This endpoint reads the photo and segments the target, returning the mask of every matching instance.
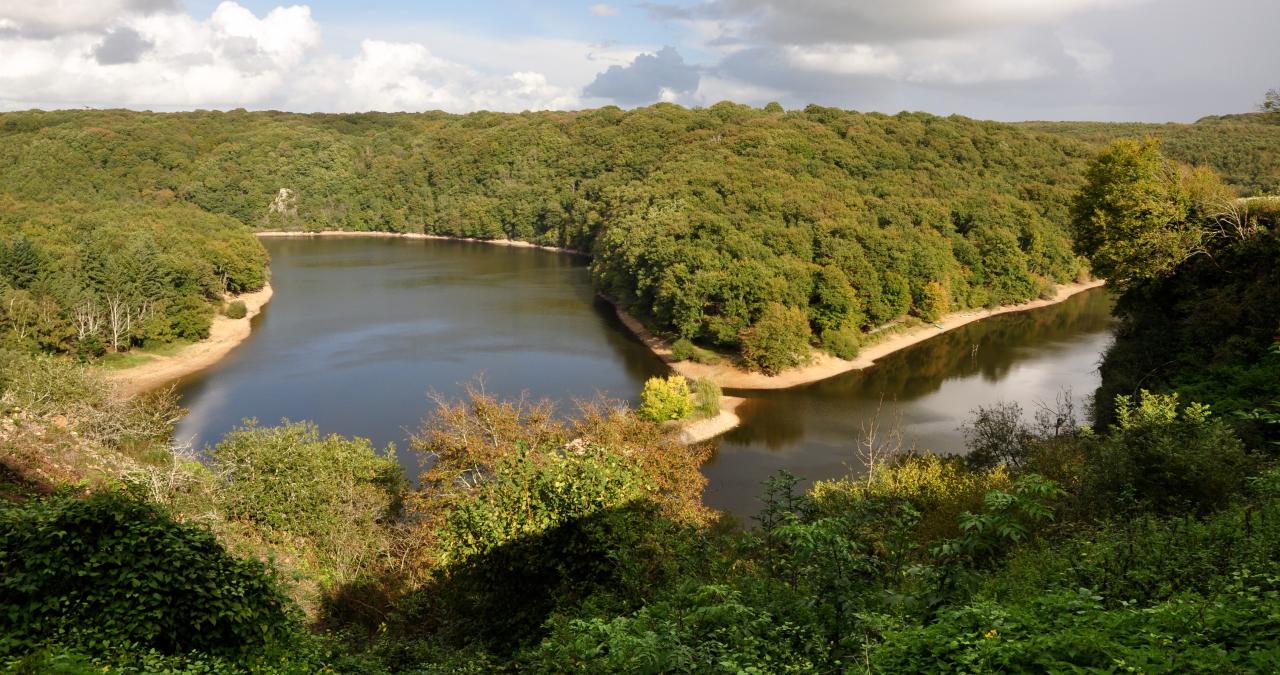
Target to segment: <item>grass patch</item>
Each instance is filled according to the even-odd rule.
[[[723,357],[719,354],[715,352],[695,345],[691,347],[691,352],[690,359],[697,363],[707,365],[718,365],[723,361]]]
[[[157,357],[168,357],[173,356],[192,343],[188,341],[176,341],[157,345],[136,348],[126,352],[114,353],[108,353],[101,358],[98,363],[105,368],[112,370],[120,370],[134,367],[153,360]]]

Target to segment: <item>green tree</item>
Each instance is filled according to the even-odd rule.
[[[810,340],[811,332],[808,320],[803,310],[771,302],[766,308],[762,316],[750,327],[742,332],[741,338],[744,361],[751,367],[769,375],[776,375],[786,369],[807,362],[810,354]]]
[[[1188,221],[1190,201],[1180,182],[1178,169],[1161,155],[1156,141],[1121,140],[1113,143],[1092,163],[1087,172],[1087,183],[1073,203],[1072,218],[1076,251],[1089,258],[1096,274],[1120,285],[1166,275],[1201,248],[1203,234],[1197,224]]]
[[[45,255],[37,244],[26,236],[15,236],[7,244],[0,239],[0,272],[10,285],[18,289],[27,289],[41,277],[45,266]]]
[[[925,284],[921,292],[922,297],[918,308],[919,318],[929,322],[937,321],[949,311],[951,303],[949,290],[941,283],[935,280]]]

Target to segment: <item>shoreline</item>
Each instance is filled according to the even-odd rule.
[[[812,383],[855,370],[860,370],[873,366],[876,360],[946,332],[980,320],[1003,314],[1032,310],[1057,304],[1079,293],[1104,286],[1105,280],[1059,285],[1055,297],[1048,300],[1038,299],[1019,304],[1001,306],[993,309],[969,310],[947,314],[938,321],[895,335],[862,349],[855,360],[840,359],[824,352],[815,351],[810,364],[787,370],[775,376],[745,370],[731,364],[705,365],[689,361],[674,361],[668,341],[652,334],[643,324],[613,303],[620,321],[657,356],[674,371],[690,380],[702,378],[711,379],[725,389],[750,390],[783,389]]]
[[[272,297],[273,290],[269,282],[262,289],[228,298],[228,301],[242,300],[247,308],[246,316],[240,319],[231,319],[222,314],[215,315],[211,325],[208,338],[186,346],[171,356],[152,355],[150,360],[134,366],[117,370],[106,371],[108,380],[115,382],[124,396],[134,396],[158,389],[194,372],[207,368],[220,360],[251,335],[251,319],[259,314]]]
[[[505,239],[488,239],[419,233],[404,233],[373,231],[351,231],[327,230],[314,232],[304,231],[260,231],[253,233],[260,238],[325,238],[329,237],[364,238],[393,238],[413,240],[437,240],[471,242],[519,248],[529,248],[586,257],[585,252],[567,248],[536,244],[519,240]]]
[[[714,417],[691,420],[681,420],[675,424],[678,441],[685,445],[692,445],[713,439],[738,427],[742,421],[736,411],[747,399],[742,397],[722,396],[720,402],[720,412]]]

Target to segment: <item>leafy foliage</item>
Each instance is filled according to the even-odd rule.
[[[1273,469],[1256,475],[1277,436],[1276,202],[1239,200],[1211,172],[1181,168],[1140,142],[1113,146],[1082,181],[1092,144],[1153,130],[1145,125],[1000,125],[918,114],[865,115],[813,106],[796,112],[721,104],[702,111],[674,107],[512,115],[299,115],[239,112],[156,115],[111,111],[0,114],[0,340],[6,421],[0,447],[4,480],[43,456],[95,468],[101,488],[123,472],[136,492],[213,528],[174,523],[165,510],[110,491],[79,500],[64,495],[0,508],[0,581],[5,667],[35,671],[256,672],[749,672],[1110,670],[1264,672],[1277,670],[1280,478]],[[757,530],[737,530],[701,503],[708,446],[682,447],[661,426],[608,400],[582,403],[567,416],[547,402],[502,402],[473,387],[465,401],[443,401],[412,443],[427,468],[417,489],[407,490],[392,454],[300,424],[240,429],[212,451],[209,466],[157,451],[173,420],[172,399],[118,403],[85,368],[30,351],[93,354],[150,341],[197,338],[225,294],[260,286],[265,258],[247,228],[404,230],[529,241],[589,251],[598,289],[672,338],[679,357],[705,362],[720,348],[774,374],[805,361],[813,344],[850,359],[866,331],[909,314],[932,321],[947,311],[1027,300],[1088,273],[1060,225],[1072,215],[1070,194],[1083,185],[1075,210],[1080,249],[1121,282],[1119,337],[1104,366],[1093,431],[1078,428],[1072,409],[1042,410],[1030,424],[1016,405],[976,410],[967,458],[910,455],[804,493],[790,474],[769,481]],[[1237,192],[1274,184],[1276,125],[1249,116],[1154,128],[1170,158],[1219,167]],[[322,587],[321,638],[307,638],[264,564],[229,556],[214,536],[238,553],[277,558],[298,589]],[[701,381],[659,407],[710,413],[720,391]],[[113,296],[129,330],[79,332]]]
[[[693,402],[693,412],[702,417],[707,418],[714,417],[720,413],[721,407],[722,389],[715,381],[708,378],[700,378],[694,381]]]
[[[100,204],[22,201],[0,191],[0,344],[13,349],[94,356],[104,350],[122,351],[143,344],[207,338],[213,311],[225,292],[258,289],[265,283],[266,253],[246,227],[228,218],[209,214],[189,205],[152,206],[124,203]],[[43,200],[45,196],[32,194],[31,200]]]
[[[1088,184],[1079,194],[1073,206],[1073,231],[1076,250],[1089,258],[1095,272],[1115,283],[1124,284],[1167,274],[1200,249],[1203,234],[1198,223],[1191,219],[1190,196],[1182,183],[1177,167],[1166,162],[1152,140],[1142,143],[1121,140],[1114,143],[1092,164],[1088,172]]]
[[[246,523],[267,536],[287,540],[294,537],[309,541],[321,559],[320,564],[330,584],[350,581],[378,555],[386,554],[383,525],[399,519],[407,485],[392,447],[379,454],[364,438],[348,439],[334,435],[322,437],[314,424],[284,422],[281,426],[262,428],[253,423],[230,432],[212,451],[213,470],[220,478],[219,506],[227,518]]]
[[[1086,494],[1098,504],[1121,506],[1128,500],[1135,500],[1158,513],[1189,509],[1203,511],[1222,505],[1241,488],[1251,462],[1239,440],[1225,422],[1211,415],[1208,406],[1195,403],[1181,406],[1177,395],[1152,394],[1144,390],[1137,401],[1124,396],[1116,399],[1116,423],[1111,434],[1086,445],[1089,456],[1089,471],[1086,481]]]
[[[191,650],[228,655],[262,649],[282,639],[291,625],[290,606],[267,567],[255,561],[238,560],[228,555],[210,532],[200,526],[176,523],[156,507],[118,493],[104,492],[81,499],[70,496],[53,497],[21,505],[6,505],[0,513],[0,561],[3,565],[0,583],[8,607],[0,617],[4,652],[9,654],[46,644],[65,644],[103,654],[129,645],[173,655]]]
[[[641,403],[638,414],[644,418],[656,422],[661,422],[684,419],[692,413],[694,408],[687,380],[681,375],[672,375],[665,378],[653,377],[646,381],[641,394]]]
[[[241,300],[235,300],[228,305],[225,312],[226,316],[231,319],[243,319],[247,314],[247,309],[245,303]]]
[[[773,302],[766,308],[761,318],[749,328],[744,329],[741,339],[743,361],[767,375],[775,375],[790,367],[800,365],[808,361],[810,329],[802,311]]]

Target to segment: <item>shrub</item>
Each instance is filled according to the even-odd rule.
[[[791,594],[774,592],[767,599],[748,597],[730,585],[708,585],[686,582],[670,593],[630,614],[616,618],[553,619],[551,635],[530,655],[530,672],[758,673],[763,672],[784,674],[822,672],[821,664],[830,662],[830,644],[808,621],[797,621],[776,607],[768,606],[767,601],[788,598]]]
[[[962,512],[980,510],[987,491],[1007,488],[1011,485],[1008,473],[1002,468],[984,471],[969,471],[960,460],[929,454],[903,456],[894,463],[880,468],[866,481],[845,479],[816,482],[812,492],[821,513],[832,514],[851,508],[852,504],[867,498],[905,500],[921,513],[916,535],[923,541],[959,535],[957,519]]]
[[[972,412],[973,418],[961,426],[967,450],[966,463],[975,470],[989,469],[1003,464],[1015,467],[1022,465],[1030,457],[1035,439],[1031,431],[1025,424],[1023,410],[1019,404],[1010,402],[1000,402],[990,406],[980,406]]]
[[[379,454],[365,438],[348,439],[335,435],[321,437],[314,423],[287,423],[279,427],[259,428],[253,424],[230,432],[212,452],[215,472],[224,477],[221,502],[228,516],[261,527],[268,536],[286,534],[310,540],[331,581],[342,582],[351,579],[387,547],[382,523],[399,516],[406,482],[392,447]]]
[[[640,416],[651,421],[658,422],[683,419],[692,412],[693,406],[687,380],[680,375],[673,375],[666,378],[653,377],[646,382],[641,397]]]
[[[838,358],[849,360],[856,358],[859,352],[861,344],[861,333],[856,327],[846,326],[838,329],[828,329],[822,332],[821,341],[824,348],[830,353]]]
[[[0,613],[0,652],[23,652],[42,645],[63,644],[103,652],[127,643],[169,654],[199,651],[223,655],[244,653],[265,647],[285,636],[292,626],[290,602],[279,591],[268,567],[255,560],[239,560],[228,554],[209,531],[200,526],[176,523],[156,506],[113,491],[79,499],[66,495],[0,508],[0,595],[5,598],[6,611]]]
[[[107,345],[98,335],[89,335],[84,338],[77,341],[75,345],[75,354],[78,359],[82,361],[93,361],[105,355],[107,350]]]
[[[1137,402],[1126,396],[1116,398],[1116,423],[1107,437],[1090,439],[1086,446],[1089,463],[1085,484],[1087,500],[1105,508],[1122,508],[1131,502],[1145,503],[1158,512],[1172,512],[1187,507],[1203,512],[1223,504],[1242,487],[1250,462],[1242,444],[1225,422],[1211,416],[1208,406],[1196,403],[1181,406],[1177,394],[1167,395],[1153,394],[1143,390]]]
[[[175,337],[192,341],[206,339],[209,335],[210,324],[213,314],[213,309],[207,302],[195,297],[185,296],[175,301],[168,309],[168,313],[171,332]],[[246,312],[242,301],[235,301],[228,309],[228,315],[232,318],[242,318]],[[239,316],[231,316],[237,302],[240,304]]]
[[[680,338],[673,343],[671,348],[672,358],[677,361],[682,361],[690,359],[694,354],[695,347],[689,339],[685,338]]]
[[[552,612],[571,608],[594,591],[605,591],[632,599],[648,594],[664,560],[653,553],[671,546],[670,533],[655,538],[662,528],[653,495],[658,490],[623,456],[609,448],[583,442],[574,452],[561,454],[557,447],[540,447],[497,461],[493,479],[478,485],[473,496],[458,503],[445,517],[438,545],[439,568],[431,583],[411,600],[407,626],[421,626],[420,618],[447,616],[440,635],[454,645],[481,643],[500,653],[535,641]]]
[[[247,314],[247,308],[245,304],[242,300],[235,300],[229,304],[225,312],[226,316],[231,319],[243,319]]]
[[[695,412],[699,415],[705,417],[713,417],[719,414],[722,395],[721,387],[715,382],[708,378],[699,378],[694,382],[693,405]]]
[[[811,330],[805,312],[798,308],[784,306],[778,303],[772,303],[765,310],[762,316],[750,327],[744,330],[741,335],[743,360],[752,368],[769,375],[775,375],[787,368],[805,363],[808,359]]]

